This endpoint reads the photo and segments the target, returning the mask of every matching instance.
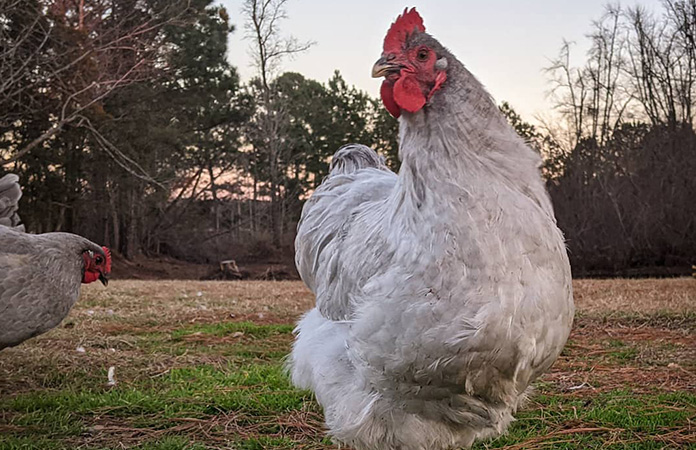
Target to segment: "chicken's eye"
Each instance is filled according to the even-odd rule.
[[[97,256],[95,259],[96,264],[102,264],[103,262],[103,258],[101,256]]]
[[[426,49],[420,49],[417,54],[417,59],[421,61],[425,61],[427,60],[429,55],[429,51]]]

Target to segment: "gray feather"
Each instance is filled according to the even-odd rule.
[[[330,174],[335,175],[340,173],[347,174],[352,173],[365,168],[373,168],[381,170],[389,171],[382,156],[378,155],[374,150],[366,146],[359,144],[347,144],[337,150],[332,159],[330,166]]]

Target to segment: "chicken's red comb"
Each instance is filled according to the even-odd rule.
[[[388,31],[384,41],[383,49],[384,53],[398,53],[402,50],[402,46],[409,34],[415,30],[425,33],[425,28],[421,17],[414,7],[410,11],[406,7],[403,13],[395,20]]]
[[[107,273],[111,271],[111,265],[112,261],[111,254],[110,250],[106,247],[104,246],[102,246],[102,248],[106,256],[106,269]]]

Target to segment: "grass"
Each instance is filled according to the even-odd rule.
[[[293,323],[314,301],[299,282],[155,282],[115,281],[107,289],[87,285],[80,302],[60,327],[21,346],[0,352],[0,449],[141,449],[145,450],[262,449],[337,449],[324,434],[321,411],[310,393],[293,389],[283,371],[283,358],[291,348]],[[571,339],[553,370],[536,382],[536,392],[505,435],[476,445],[474,449],[576,449],[595,448],[626,449],[696,448],[696,280],[580,280],[575,285],[578,313]],[[107,385],[108,367],[115,367],[116,386]]]

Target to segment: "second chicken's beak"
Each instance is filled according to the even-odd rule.
[[[387,75],[391,72],[398,72],[401,68],[401,66],[392,62],[389,62],[387,57],[381,57],[374,65],[372,69],[372,77],[377,78],[382,77]],[[391,59],[393,60],[393,54]]]
[[[100,272],[99,277],[99,279],[105,287],[106,286],[108,285],[108,279],[104,274]]]

